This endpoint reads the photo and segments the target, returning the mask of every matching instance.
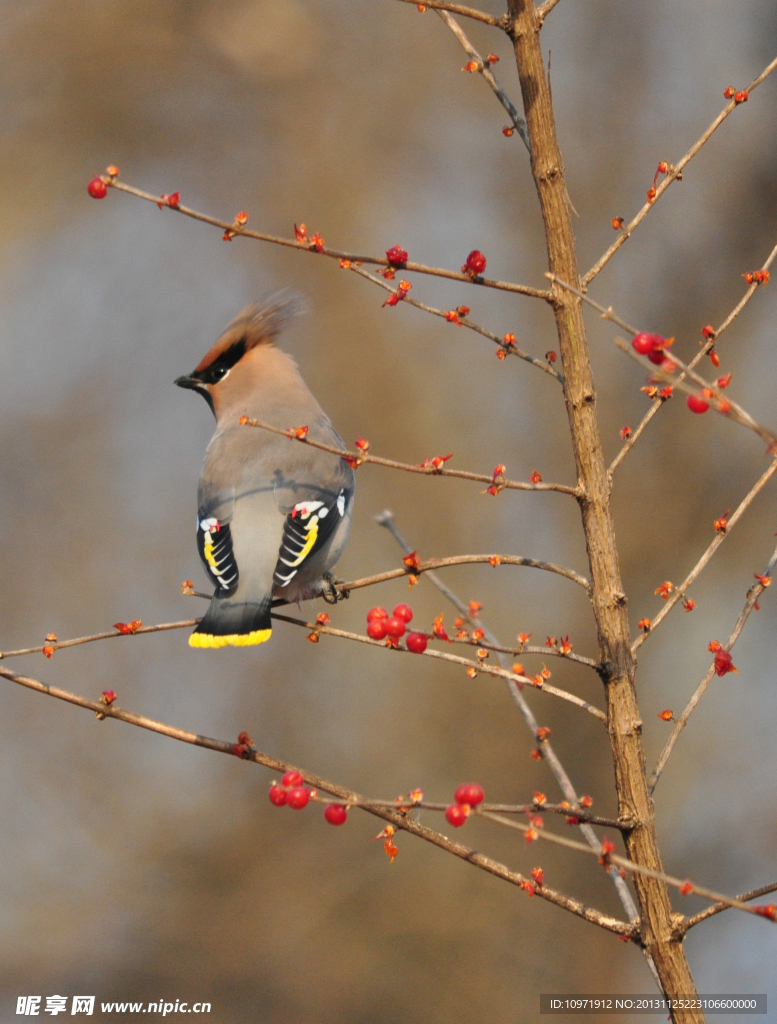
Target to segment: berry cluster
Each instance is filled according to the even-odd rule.
[[[296,810],[306,807],[311,797],[316,795],[316,791],[304,785],[304,779],[301,773],[295,770],[290,770],[283,775],[280,784],[274,781],[269,788],[269,799],[274,806],[281,807],[286,805]],[[325,820],[331,824],[336,825],[344,824],[347,819],[347,807],[341,804],[330,804],[325,807],[324,816]]]
[[[455,828],[462,827],[474,807],[483,802],[485,794],[483,788],[476,783],[462,784],[457,788],[454,794],[454,803],[448,806],[445,812],[446,821]]]
[[[646,356],[651,363],[658,366],[663,366],[667,369],[673,369],[675,365],[665,366],[672,361],[667,359],[666,350],[672,343],[674,339],[665,339],[662,335],[640,332],[633,337],[632,347],[638,354]]]
[[[382,607],[374,607],[367,613],[367,633],[370,638],[378,641],[388,639],[390,644],[398,647],[398,641],[407,633],[407,626],[413,618],[412,608],[405,604],[398,604],[391,615]],[[408,632],[405,641],[407,650],[420,654],[426,650],[428,639],[426,634],[418,632]]]

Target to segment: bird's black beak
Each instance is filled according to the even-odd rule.
[[[192,376],[185,375],[176,379],[174,383],[180,387],[195,390],[197,390],[202,387],[202,382]]]

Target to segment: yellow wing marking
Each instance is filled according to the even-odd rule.
[[[292,568],[300,565],[308,555],[315,544],[318,536],[318,528],[319,516],[313,516],[307,528],[306,535],[306,540],[304,545],[298,556],[294,561],[286,563]]]
[[[204,546],[204,554],[206,560],[213,570],[216,575],[219,575],[219,569],[213,553],[215,545],[210,540]]]

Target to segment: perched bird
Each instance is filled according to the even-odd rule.
[[[344,444],[301,377],[295,361],[274,343],[292,309],[288,300],[249,305],[233,320],[191,374],[177,378],[176,385],[197,391],[206,399],[218,423],[208,447],[198,489],[197,544],[207,572],[216,589],[207,612],[189,639],[190,646],[202,648],[263,644],[272,633],[270,612],[273,596],[299,600],[334,592],[329,573],[344,549],[350,527],[354,489],[354,471],[341,457],[249,425],[241,425],[240,417],[254,418],[285,430],[307,425],[309,438],[341,449]]]

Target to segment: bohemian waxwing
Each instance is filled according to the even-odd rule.
[[[275,346],[275,339],[292,310],[289,302],[275,301],[247,306],[226,329],[191,375],[179,377],[175,384],[198,391],[209,404],[218,424],[208,447],[199,484],[197,539],[199,554],[216,589],[207,612],[189,639],[190,646],[204,648],[261,644],[271,637],[270,609],[273,596],[300,601],[332,590],[326,575],[344,550],[350,526],[354,488],[354,470],[338,456],[239,422],[244,415],[283,429],[307,425],[309,438],[342,449],[343,443],[303,380],[293,359]]]

